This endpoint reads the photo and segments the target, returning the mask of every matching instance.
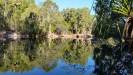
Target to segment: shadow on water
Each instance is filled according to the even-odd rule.
[[[133,51],[132,49],[128,49],[128,45],[126,44],[122,44],[122,48],[121,49],[121,45],[118,45],[114,47],[104,44],[105,45],[101,45],[99,49],[97,46],[97,49],[96,47],[94,51],[94,55],[93,57],[95,61],[95,70],[94,72],[98,75],[133,75]]]

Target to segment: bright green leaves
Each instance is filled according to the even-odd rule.
[[[112,11],[117,13],[120,14],[127,16],[129,16],[132,10],[133,6],[132,7],[133,4],[133,0],[112,0]]]

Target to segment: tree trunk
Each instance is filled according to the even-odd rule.
[[[126,40],[126,39],[131,38],[131,36],[133,28],[133,17],[128,17],[128,19],[126,21],[124,28],[122,37]]]

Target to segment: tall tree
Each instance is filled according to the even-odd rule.
[[[91,23],[92,17],[89,12],[89,9],[88,8],[76,9],[70,8],[72,9],[66,9],[63,11],[63,15],[65,20],[69,25],[70,31],[73,33],[81,33],[87,30],[87,27],[88,29]]]
[[[72,9],[74,8],[70,9],[67,9],[63,11],[63,15],[65,20],[69,25],[70,29],[69,30],[73,33],[77,33],[77,17],[79,20],[80,18],[79,19],[77,13],[76,9]]]
[[[8,22],[7,24],[6,19],[4,15],[4,10],[5,12],[4,5],[4,0],[0,0],[0,20],[1,18],[0,23],[0,31],[6,29],[10,28],[8,26]]]
[[[79,24],[78,28],[80,33],[82,32],[89,31],[91,32],[91,26],[93,18],[93,17],[94,16],[90,15],[90,12],[88,8],[84,8],[76,10],[79,11],[79,16],[80,20],[79,21],[78,20]]]
[[[34,0],[27,0],[29,1],[25,0],[5,0],[3,1],[4,3],[3,7],[4,5],[4,15],[6,19],[6,20],[8,23],[8,25],[11,30],[21,30],[19,29],[21,26],[22,22],[21,17],[23,12],[24,13],[27,8],[32,4],[34,4]]]
[[[26,18],[25,23],[25,30],[24,30],[27,34],[28,32],[28,34],[32,39],[32,37],[36,37],[36,36],[39,32],[38,19],[37,21],[38,17],[36,14],[37,13],[31,12],[29,16]]]
[[[48,31],[49,35],[51,32],[51,28],[52,24],[56,22],[56,17],[58,16],[54,16],[58,14],[58,7],[55,3],[50,0],[46,0],[46,3],[45,1],[41,9],[41,16],[40,14],[41,20],[41,26],[39,27],[44,28],[44,31]],[[45,28],[46,26],[46,30]]]

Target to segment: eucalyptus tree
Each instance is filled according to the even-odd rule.
[[[70,30],[69,28],[69,30],[73,33],[81,33],[85,31],[86,29],[87,31],[87,27],[88,29],[91,23],[92,17],[89,12],[89,9],[88,8],[76,9],[72,8],[70,9],[66,9],[63,11],[63,15],[65,20],[69,25]]]
[[[41,24],[40,22],[40,28],[45,32],[49,31],[47,32],[50,33],[53,31],[51,30],[53,25],[54,25],[60,20],[62,20],[62,18],[58,18],[62,15],[59,13],[58,6],[57,7],[56,3],[54,3],[54,2],[50,0],[46,0],[40,10],[40,20]]]
[[[39,32],[39,28],[38,23],[39,23],[37,19],[38,19],[38,16],[35,14],[37,13],[31,12],[29,16],[25,18],[25,23],[24,21],[25,26],[25,30],[23,30],[27,33],[29,33],[27,34],[31,37],[29,38],[33,38],[36,37]]]
[[[80,18],[78,18],[77,12],[77,10],[73,8],[71,9],[66,9],[63,11],[63,15],[65,20],[69,25],[69,30],[73,33],[77,33],[77,17],[79,20]]]
[[[10,28],[8,26],[8,22],[7,24],[6,19],[4,15],[4,9],[5,11],[4,6],[4,0],[0,0],[0,20],[1,18],[0,23],[0,31],[6,29]]]
[[[25,12],[25,8],[26,10],[30,5],[34,3],[34,0],[5,0],[3,1],[4,13],[4,17],[5,17],[7,24],[8,22],[9,29],[14,30],[21,30],[19,29],[22,25],[23,20],[21,20],[22,14],[23,13]]]
[[[80,33],[82,33],[86,31],[87,31],[91,32],[91,28],[93,17],[94,16],[90,15],[90,12],[88,8],[84,8],[76,10],[80,13],[79,14],[78,18],[81,18],[79,19],[78,20],[79,25],[78,28]]]

